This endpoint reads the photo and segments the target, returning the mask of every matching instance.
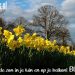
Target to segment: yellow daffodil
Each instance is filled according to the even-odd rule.
[[[11,35],[8,39],[7,43],[9,43],[14,40],[14,35]]]
[[[9,30],[4,30],[3,36],[4,34],[5,38],[9,38],[12,34],[12,32],[7,31]]]
[[[75,55],[75,51],[74,50],[70,52],[70,54]]]
[[[2,33],[2,27],[0,27],[0,36]]]
[[[3,37],[1,41],[3,42],[1,43],[6,43],[7,45],[11,50],[11,51],[15,51],[15,49],[20,47],[20,46],[24,45],[28,48],[29,48],[33,49],[31,48],[38,50],[38,51],[45,50],[49,51],[49,52],[53,51],[52,52],[56,50],[61,53],[75,55],[75,51],[73,50],[74,51],[70,51],[70,47],[68,46],[59,46],[55,43],[58,42],[56,40],[52,41],[51,41],[47,39],[46,40],[43,38],[39,36],[38,37],[36,33],[34,33],[31,35],[28,33],[27,33],[22,37],[21,38],[22,33],[26,30],[21,26],[19,26],[15,28],[12,30],[16,33],[15,34],[11,34],[13,33],[7,30],[4,30],[3,35],[4,35],[4,39]],[[0,27],[0,35],[2,32],[1,33],[2,27]],[[16,34],[16,38],[15,40],[15,36]]]
[[[7,44],[8,47],[13,51],[15,50],[16,47],[17,49],[17,41],[14,40]]]
[[[35,33],[33,33],[32,37],[36,37],[37,34]]]
[[[56,40],[54,40],[53,42],[54,46],[56,44]]]
[[[16,36],[18,36],[22,35],[22,33],[26,30],[20,25],[12,30],[15,32]]]
[[[18,47],[23,45],[24,44],[23,41],[22,37],[19,37],[17,40],[19,46]]]

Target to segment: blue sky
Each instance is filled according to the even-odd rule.
[[[7,6],[8,4],[7,9],[5,12],[5,16],[7,20],[11,20],[15,18],[15,17],[22,16],[26,18],[27,19],[31,19],[34,13],[35,15],[37,12],[37,10],[40,6],[41,8],[41,5],[49,4],[54,6],[58,9],[61,14],[62,14],[70,21],[71,25],[74,25],[75,23],[75,0],[0,0],[0,3],[2,3],[6,1],[7,1]]]
[[[67,16],[68,18],[71,17],[73,23],[75,21],[73,17],[75,16],[73,15],[75,11],[74,8],[75,8],[75,0],[0,0],[0,3],[3,3],[3,2],[7,1],[8,4],[8,9],[6,10],[6,14],[5,15],[7,15],[7,17],[10,17],[11,18],[12,16],[9,15],[13,15],[13,16],[24,16],[25,15],[25,17],[29,19],[29,17],[28,16],[30,16],[30,17],[37,12],[36,11],[42,4],[46,3],[47,4],[48,3],[48,4],[51,4],[58,8],[57,9],[60,9],[59,11],[64,13],[63,14],[64,14],[65,11],[65,14],[66,14],[65,16]],[[68,7],[68,6],[70,6]],[[69,8],[69,7],[71,7]],[[71,11],[73,11],[71,12]],[[24,14],[24,13],[26,13]],[[10,14],[8,15],[8,14]],[[17,14],[16,13],[17,13]],[[26,14],[26,15],[25,14]]]
[[[23,16],[27,19],[31,19],[33,15],[34,14],[38,11],[37,10],[41,5],[47,3],[45,4],[49,4],[54,5],[59,8],[60,7],[63,0],[0,0],[0,3],[2,3],[6,1],[7,1],[8,5],[8,7],[5,13],[5,17],[6,15],[7,20],[11,20],[11,16],[12,18],[12,19],[18,16]]]
[[[3,3],[7,0],[0,0],[0,3]]]

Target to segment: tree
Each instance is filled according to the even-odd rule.
[[[23,17],[17,17],[15,21],[14,20],[14,25],[21,25],[26,26],[27,24],[27,20]]]
[[[38,9],[38,14],[36,15],[34,15],[33,19],[34,25],[38,25],[42,26],[45,30],[46,39],[48,39],[55,36],[57,37],[56,34],[55,34],[58,29],[60,30],[57,32],[60,32],[61,28],[66,28],[66,26],[68,23],[68,22],[63,15],[61,15],[55,7],[48,5],[44,5],[46,6],[42,6],[42,7]],[[60,36],[60,34],[57,35]],[[62,37],[63,41],[64,41],[64,40]],[[64,36],[63,35],[63,37],[64,37]]]
[[[0,18],[0,26],[4,28],[5,26],[5,22],[3,18]]]
[[[68,29],[64,27],[60,28],[57,28],[55,35],[55,37],[56,35],[58,39],[59,37],[60,41],[61,39],[62,45],[67,45],[67,40],[70,40],[70,34]]]
[[[12,32],[14,27],[16,26],[12,23],[10,22],[9,22],[6,28],[8,30]]]
[[[2,33],[5,28],[6,23],[3,18],[0,17],[0,27],[2,27]]]

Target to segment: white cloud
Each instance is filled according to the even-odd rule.
[[[75,0],[64,0],[62,4],[61,13],[63,14],[69,19],[71,23],[75,23]]]
[[[44,5],[55,5],[55,0],[34,0],[36,1],[32,0],[29,0],[30,4],[30,8],[24,11],[27,12],[29,17],[31,18],[33,15],[37,13],[37,9]],[[26,0],[24,0],[24,1],[25,1]]]
[[[51,5],[55,5],[55,0],[21,0],[26,2],[27,1],[28,1],[30,5],[30,8],[26,9],[22,9],[19,5],[16,4],[17,1],[19,3],[21,1],[17,0],[19,1],[15,0],[7,0],[8,4],[8,6],[7,10],[5,14],[7,18],[7,20],[11,20],[16,16],[22,16],[26,18],[27,19],[31,18],[33,15],[34,14],[36,13],[38,8],[43,5],[50,4]]]
[[[36,1],[32,0],[28,0],[30,1],[30,9],[27,9],[31,11],[31,12],[36,10],[40,7],[44,5],[55,5],[55,0],[34,0]]]
[[[9,20],[13,19],[16,14],[16,16],[21,13],[21,11],[20,7],[18,7],[15,3],[16,0],[13,0],[12,2],[8,0],[7,0],[8,6],[7,5],[7,10],[5,12],[5,16],[7,20]]]

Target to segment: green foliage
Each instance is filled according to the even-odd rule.
[[[17,49],[14,51],[13,52],[3,44],[0,44],[0,62],[1,66],[0,67],[5,68],[16,68],[14,67],[19,68],[54,68],[52,67],[56,68],[60,68],[58,67],[63,68],[64,68],[68,67],[72,65],[73,67],[75,64],[75,56],[71,55],[66,54],[68,55],[66,55],[62,53],[60,53],[56,51],[52,52],[48,52],[47,50],[38,51],[34,49],[30,49],[29,47],[29,49],[24,46],[20,47],[22,48]]]

